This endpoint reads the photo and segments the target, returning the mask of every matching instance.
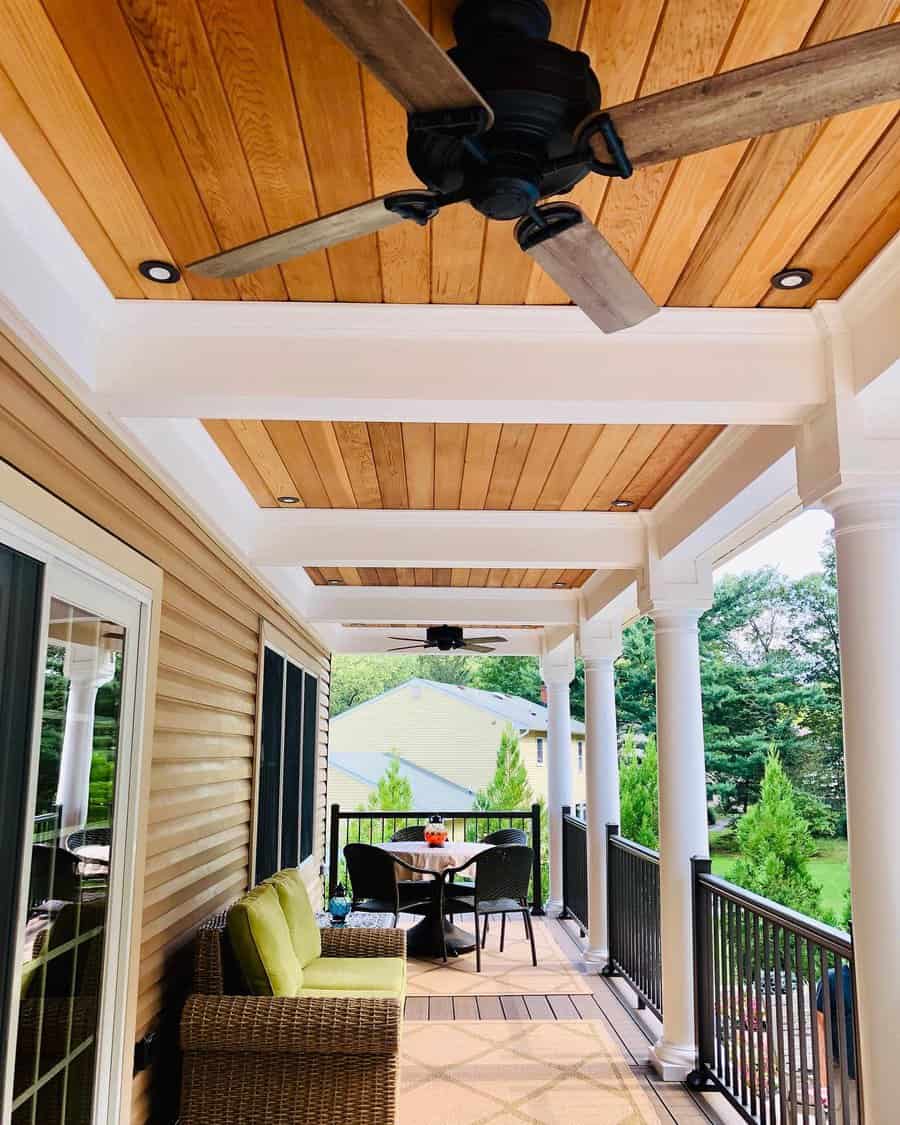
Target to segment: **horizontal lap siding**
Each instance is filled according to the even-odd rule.
[[[317,781],[316,857],[324,853],[328,718],[328,657],[214,540],[101,429],[5,340],[0,336],[0,451],[6,461],[161,566],[164,579],[145,868],[137,1036],[157,1025],[163,1027],[163,1049],[158,1067],[136,1077],[132,1089],[133,1122],[172,1118],[174,1086],[169,1059],[175,1040],[175,1023],[165,1017],[178,1011],[186,987],[191,936],[200,922],[246,889],[249,875],[253,756],[260,615],[273,623],[299,647],[310,670],[319,675],[319,771]]]

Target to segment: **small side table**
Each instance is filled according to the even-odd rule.
[[[347,917],[342,927],[333,925],[330,915],[326,912],[316,912],[317,922],[320,928],[333,928],[337,929],[345,927],[354,928],[381,928],[388,929],[393,928],[393,915],[388,913],[351,912]]]

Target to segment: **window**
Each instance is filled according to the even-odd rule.
[[[580,739],[577,743],[577,754],[578,768],[579,772],[583,772],[584,758],[584,743]]]
[[[544,759],[544,740],[541,738],[537,738],[537,764],[542,766]]]
[[[318,679],[283,653],[266,644],[264,650],[261,694],[259,779],[257,795],[256,847],[254,881],[259,882],[281,868],[297,866],[312,854],[314,843],[315,789],[317,759],[317,741]]]

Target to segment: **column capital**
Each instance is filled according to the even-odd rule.
[[[831,513],[835,521],[835,537],[857,531],[886,530],[900,530],[900,482],[883,480],[864,484],[843,484],[827,493],[820,499],[821,506]]]
[[[706,559],[659,557],[655,528],[651,518],[648,523],[646,560],[639,574],[637,588],[639,609],[642,614],[651,616],[658,624],[662,615],[673,614],[693,614],[697,617],[711,607],[713,600],[712,564]]]
[[[563,686],[567,687],[575,677],[575,637],[570,633],[552,646],[548,645],[545,637],[544,647],[540,662],[540,670],[542,679],[548,688]]]
[[[578,650],[586,668],[613,662],[622,654],[622,624],[620,619],[600,616],[588,622],[582,621],[579,626],[578,639]]]

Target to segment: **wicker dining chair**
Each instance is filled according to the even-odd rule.
[[[391,837],[391,842],[425,842],[425,825],[411,825],[399,829],[394,832]]]
[[[528,835],[523,829],[511,827],[496,830],[482,837],[480,842],[492,845],[517,845],[528,846]]]
[[[533,855],[531,847],[520,845],[499,845],[480,852],[465,864],[451,870],[456,874],[475,864],[476,870],[473,894],[462,893],[466,889],[461,885],[451,886],[444,884],[442,898],[442,913],[449,914],[473,913],[475,926],[476,971],[481,972],[481,951],[486,939],[488,919],[491,915],[502,914],[500,941],[500,952],[504,951],[506,916],[511,913],[522,914],[531,947],[533,965],[537,966],[535,942],[527,898]],[[482,932],[479,932],[479,919],[483,919]]]
[[[393,927],[397,927],[400,912],[426,913],[433,908],[435,901],[436,883],[440,882],[440,874],[415,868],[377,846],[361,843],[352,843],[345,846],[344,855],[352,893],[352,911],[371,913],[390,913],[394,915]],[[402,881],[397,879],[397,865],[421,877],[414,881]],[[420,879],[423,874],[430,877],[426,880]]]

